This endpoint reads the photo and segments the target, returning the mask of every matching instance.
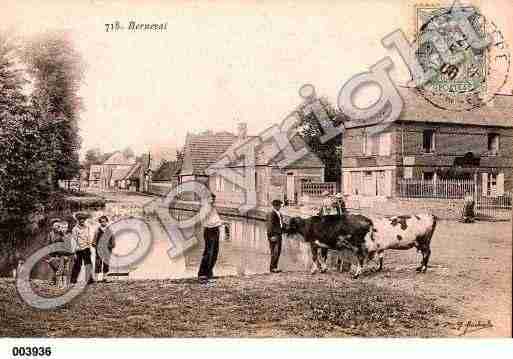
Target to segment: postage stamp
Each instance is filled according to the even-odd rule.
[[[511,57],[508,45],[503,34],[494,22],[483,16],[475,6],[461,5],[457,2],[450,6],[417,6],[415,15],[416,33],[416,53],[419,61],[424,70],[434,69],[436,74],[430,81],[418,89],[425,99],[435,106],[443,109],[457,111],[471,110],[480,107],[493,100],[495,94],[501,91],[509,76]],[[426,34],[436,33],[440,38],[436,40],[444,42],[447,49],[454,56],[458,55],[461,59],[452,63],[443,58],[435,42],[425,40]],[[476,34],[479,38],[487,40],[486,46],[472,46],[473,39],[469,37],[469,33]],[[462,19],[467,19],[469,28],[465,29],[457,23]]]

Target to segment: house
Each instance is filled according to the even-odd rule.
[[[307,182],[324,182],[324,165],[316,155],[310,152],[305,156],[297,161],[283,168],[279,168],[278,164],[282,159],[283,154],[273,157],[273,149],[274,143],[272,139],[257,146],[255,156],[255,186],[258,206],[269,206],[273,199],[281,199],[286,203],[297,203],[298,197],[301,193],[301,184]],[[215,174],[209,177],[209,188],[216,194],[218,201],[238,205],[246,203],[245,190],[227,179],[225,175]],[[238,126],[238,135],[233,144],[222,154],[218,156],[218,160],[227,157],[231,158],[231,152],[249,141],[257,139],[257,136],[247,136],[247,125],[241,122]],[[245,171],[245,162],[241,159],[237,159],[223,167],[241,173]],[[301,137],[295,136],[291,141],[294,148],[298,150],[305,146],[304,142]]]
[[[89,186],[95,188],[106,190],[113,190],[120,189],[136,191],[142,191],[145,183],[149,164],[145,159],[137,163],[134,157],[129,158],[119,151],[112,154],[105,162],[100,165],[91,165],[89,177]]]
[[[346,130],[343,136],[342,187],[345,195],[395,197],[399,195],[399,182],[410,179],[433,183],[440,179],[463,178],[473,179],[484,195],[501,195],[506,191],[511,191],[513,186],[512,176],[513,126],[513,96],[497,95],[492,102],[474,110],[457,112],[440,109],[430,104],[413,89],[403,87],[398,89],[404,101],[404,107],[400,117],[382,132],[376,135],[371,135],[371,126],[354,126]]]
[[[208,185],[208,176],[205,172],[209,165],[213,164],[219,157],[222,154],[235,142],[236,138],[234,134],[227,132],[221,132],[215,133],[211,131],[207,131],[200,134],[187,134],[183,151],[184,153],[183,163],[178,176],[179,183],[194,180]]]

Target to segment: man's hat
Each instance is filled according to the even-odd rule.
[[[321,195],[322,196],[328,196],[330,193],[326,190],[322,192]]]
[[[284,202],[280,201],[282,200],[276,199],[272,201],[272,205],[274,206],[276,205],[280,205]]]
[[[50,220],[49,222],[50,226],[52,226],[56,223],[62,222],[64,221],[60,218],[56,217],[51,219]]]
[[[75,218],[78,220],[82,219],[86,219],[90,217],[90,215],[86,213],[80,212],[75,214]]]
[[[103,215],[98,218],[98,222],[99,222],[103,219],[105,219],[108,223],[109,219],[106,215]]]

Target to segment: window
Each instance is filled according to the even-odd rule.
[[[491,133],[492,134],[488,134],[488,150],[489,154],[493,154],[494,155],[498,154],[499,148],[499,136],[500,135]]]
[[[423,180],[426,181],[432,181],[434,177],[434,172],[423,172]]]
[[[482,173],[482,196],[489,196],[493,197],[500,196],[504,195],[504,173]]]
[[[372,155],[372,151],[373,137],[366,133],[363,134],[362,145],[362,151],[363,155],[367,156],[371,156]]]
[[[224,190],[224,184],[223,177],[220,175],[216,175],[215,178],[215,185],[216,191],[218,191],[219,192]]]
[[[409,179],[413,178],[413,167],[403,167],[403,178],[405,179]]]
[[[488,176],[487,193],[488,196],[495,196],[497,191],[497,175],[492,173],[491,172]]]
[[[351,172],[351,194],[358,195],[362,192],[361,189],[362,183],[361,185],[362,179],[361,172]]]
[[[379,155],[381,156],[385,156],[390,155],[391,151],[391,133],[381,133],[379,137]]]
[[[435,148],[435,140],[434,131],[432,130],[427,130],[423,131],[423,149],[425,153],[430,153],[434,152]]]

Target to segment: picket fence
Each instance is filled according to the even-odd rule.
[[[416,199],[420,198],[441,199],[462,199],[468,194],[473,195],[475,202],[475,209],[478,216],[483,217],[502,219],[511,219],[512,201],[512,192],[497,193],[496,191],[483,190],[481,183],[477,183],[472,179],[437,179],[437,181],[433,181],[410,179],[400,179],[398,182],[398,197]]]
[[[336,182],[305,182],[307,183],[302,183],[301,188],[301,194],[306,195],[312,197],[321,197],[323,192],[327,191],[331,195],[336,194]]]

